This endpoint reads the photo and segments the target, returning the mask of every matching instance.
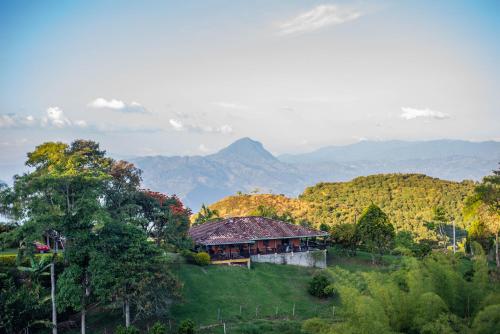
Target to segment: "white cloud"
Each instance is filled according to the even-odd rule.
[[[420,109],[408,107],[403,107],[400,109],[404,112],[399,116],[402,118],[408,120],[410,120],[418,118],[423,118],[443,120],[444,119],[451,118],[449,114],[438,111],[433,110],[428,108]]]
[[[216,129],[216,132],[219,132],[223,134],[228,134],[233,132],[232,126],[225,124]]]
[[[49,107],[46,111],[46,116],[42,118],[42,126],[50,125],[59,128],[63,128],[71,125],[72,123],[64,114],[63,110],[58,107]]]
[[[21,116],[14,114],[4,114],[0,115],[0,128],[17,128],[40,127],[52,127],[56,128],[75,127],[86,127],[87,123],[83,120],[72,120],[67,117],[66,116],[61,108],[57,107],[48,107],[44,116],[39,118],[31,115],[27,116]]]
[[[286,35],[311,32],[322,29],[329,26],[337,25],[354,20],[362,16],[360,11],[335,5],[319,5],[311,10],[300,14],[297,16],[287,21],[278,24],[279,32],[280,35]]]
[[[227,124],[222,125],[217,127],[215,127],[208,125],[186,124],[176,119],[169,119],[169,123],[174,130],[179,131],[205,132],[206,133],[215,133],[228,134],[234,132],[231,126]]]
[[[176,130],[179,131],[184,130],[184,126],[183,126],[182,122],[179,121],[174,119],[170,119],[169,122],[172,127]]]
[[[139,102],[133,101],[130,103],[126,103],[123,101],[115,99],[106,100],[106,99],[100,97],[92,101],[87,105],[90,107],[100,109],[104,108],[105,109],[110,109],[125,112],[145,112],[146,110]]]
[[[245,105],[235,103],[231,102],[214,102],[213,105],[223,108],[228,109],[240,110],[244,110],[249,109],[249,107]]]

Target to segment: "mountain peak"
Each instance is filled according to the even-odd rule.
[[[277,160],[270,152],[266,150],[260,142],[247,137],[245,137],[237,140],[225,148],[213,155],[214,157],[227,158],[235,158],[244,161],[271,160]]]

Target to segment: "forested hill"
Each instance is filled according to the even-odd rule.
[[[418,173],[453,181],[472,180],[478,181],[491,172],[500,160],[500,142],[471,142],[455,140],[441,140],[412,142],[400,141],[383,141],[377,142],[365,141],[346,146],[327,147],[305,154],[274,157],[260,142],[247,138],[242,138],[216,153],[205,156],[173,157],[162,156],[137,158],[132,161],[143,170],[144,185],[153,190],[177,195],[194,211],[198,210],[203,203],[211,203],[223,197],[240,191],[249,192],[257,188],[264,192],[273,192],[295,197],[306,187],[321,182],[334,182],[347,181],[359,176],[392,173]]]
[[[269,208],[275,208],[278,215],[288,212],[298,221],[307,220],[317,227],[322,223],[329,225],[344,223],[352,223],[369,204],[373,203],[381,207],[388,215],[392,223],[399,229],[411,230],[423,238],[428,232],[423,224],[433,219],[433,209],[439,206],[444,208],[449,220],[455,219],[458,226],[465,226],[462,217],[463,203],[466,197],[472,193],[474,185],[472,181],[455,182],[442,180],[419,174],[380,174],[363,177],[359,177],[347,182],[321,183],[305,189],[304,193],[297,198],[289,198],[282,195],[263,194],[259,195],[239,195],[227,197],[211,205],[210,209],[216,209],[221,216],[229,216],[250,215],[258,212],[259,206]]]

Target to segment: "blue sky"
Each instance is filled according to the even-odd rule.
[[[321,146],[352,143],[363,139],[380,140],[394,139],[417,140],[448,138],[475,140],[500,140],[500,1],[274,1],[0,1],[0,180],[18,170],[28,150],[47,140],[71,141],[76,138],[90,138],[98,141],[110,152],[119,156],[193,154],[210,154],[238,138],[247,136],[261,141],[274,153],[304,152]]]

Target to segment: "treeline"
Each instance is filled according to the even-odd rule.
[[[298,199],[288,198],[282,195],[272,195],[268,194],[252,195],[242,194],[228,197],[209,206],[211,210],[216,210],[221,217],[232,216],[240,216],[254,214],[271,209],[278,215],[292,216],[297,223],[308,223],[318,228],[322,225],[331,226],[348,223],[355,223],[367,207],[373,203],[380,207],[387,215],[389,220],[396,230],[404,230],[412,232],[417,239],[436,239],[435,231],[427,226],[434,220],[436,208],[441,208],[446,214],[446,218],[449,224],[454,220],[458,228],[467,228],[470,222],[464,220],[463,211],[466,198],[473,195],[475,184],[471,181],[458,182],[446,181],[417,174],[386,174],[360,177],[348,182],[328,183],[321,183],[306,189]]]
[[[112,160],[93,141],[77,140],[69,145],[57,142],[44,143],[28,154],[27,164],[31,172],[15,177],[13,187],[2,186],[0,197],[2,214],[10,219],[9,227],[1,235],[3,244],[10,244],[19,248],[16,260],[18,267],[0,263],[0,328],[7,333],[23,333],[35,328],[50,328],[53,334],[62,326],[73,325],[75,315],[79,316],[81,333],[87,332],[86,315],[91,308],[112,309],[123,309],[125,329],[138,319],[165,315],[174,299],[178,298],[179,282],[171,273],[164,252],[189,247],[190,241],[187,236],[190,212],[176,197],[141,189],[141,171],[128,162]],[[51,245],[51,255],[35,256],[37,241]]]

